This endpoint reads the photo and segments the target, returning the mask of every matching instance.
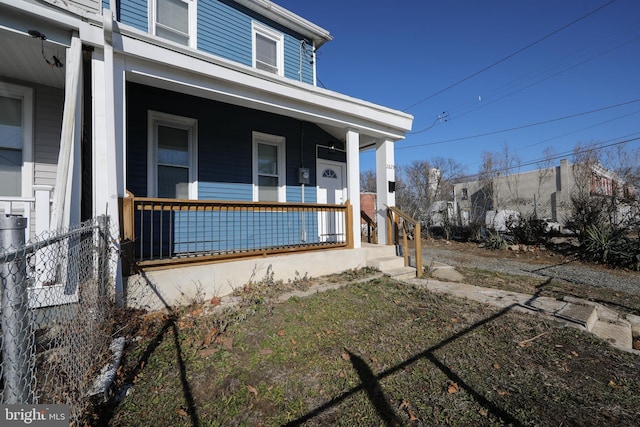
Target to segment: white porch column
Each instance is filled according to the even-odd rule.
[[[67,56],[64,105],[63,110],[63,119],[60,142],[60,149],[57,166],[56,182],[51,221],[51,228],[55,229],[69,225],[70,221],[77,222],[79,217],[79,187],[74,187],[79,181],[79,177],[74,177],[79,171],[80,158],[79,160],[81,130],[80,126],[82,109],[78,107],[81,101],[81,95],[82,44],[78,36],[73,36],[71,42],[71,46],[67,50]]]
[[[94,96],[93,103],[93,177],[94,181],[93,192],[94,196],[93,205],[94,216],[108,215],[112,234],[117,234],[120,228],[118,206],[118,198],[124,196],[124,168],[125,102],[125,83],[124,60],[114,53],[114,44],[118,44],[119,34],[113,32],[113,12],[108,9],[103,9],[105,43],[103,52],[96,50],[92,57],[93,89]],[[114,256],[110,271],[114,276],[116,303],[121,304],[123,294],[120,258]],[[119,250],[119,241],[113,243]]]
[[[359,150],[359,133],[353,130],[349,130],[346,134],[347,173],[347,192],[353,211],[352,220],[353,240],[354,248],[361,248],[360,207],[360,179]]]
[[[394,142],[390,140],[381,140],[376,145],[376,176],[377,210],[378,244],[390,244],[393,242],[387,242],[387,237],[386,206],[395,206],[395,192],[389,191],[389,183],[392,182],[395,186]]]

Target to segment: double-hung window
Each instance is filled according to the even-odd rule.
[[[148,181],[149,193],[151,197],[178,199],[197,199],[197,171],[196,162],[197,140],[197,120],[189,118],[149,111],[149,176]]]
[[[284,75],[284,41],[283,34],[277,32],[272,29],[254,22],[252,23],[253,44],[253,66],[258,69],[280,75]]]
[[[150,31],[157,36],[188,46],[196,48],[196,0],[150,0]]]
[[[27,197],[31,195],[32,173],[31,174],[32,160],[33,94],[33,89],[0,82],[0,196],[21,197]]]
[[[285,138],[277,136],[254,132],[253,137],[253,163],[254,201],[269,201],[282,202],[286,201],[285,182]]]

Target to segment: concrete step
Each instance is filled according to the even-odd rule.
[[[575,323],[585,328],[587,331],[591,332],[598,319],[598,314],[596,309],[592,306],[572,303],[568,303],[554,314],[555,316]]]
[[[612,323],[605,321],[596,321],[594,326],[591,331],[593,334],[615,346],[624,349],[633,349],[633,340],[632,336],[631,325],[620,322]]]
[[[380,257],[367,260],[367,265],[378,269],[383,272],[387,272],[386,271],[404,267],[404,259],[400,257],[394,256],[388,256],[384,257]]]
[[[383,271],[383,274],[392,278],[396,280],[404,280],[411,279],[416,277],[416,269],[413,267],[402,267]]]
[[[437,262],[433,262],[427,266],[431,276],[437,279],[450,281],[455,282],[464,282],[464,276],[460,273],[453,267],[448,265]]]

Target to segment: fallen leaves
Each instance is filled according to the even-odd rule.
[[[621,389],[625,387],[623,386],[618,384],[612,380],[611,379],[608,383],[608,386],[613,388],[616,389]]]
[[[449,394],[454,394],[458,392],[459,390],[459,385],[455,382],[451,381],[447,389]]]
[[[410,404],[407,400],[403,399],[400,405],[399,409],[405,411],[409,417],[410,421],[417,421],[418,419],[415,414],[413,409],[411,408]]]
[[[248,385],[247,386],[247,390],[255,396],[257,397],[258,395],[258,390],[254,386]]]

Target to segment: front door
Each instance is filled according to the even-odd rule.
[[[317,198],[318,203],[335,204],[343,204],[346,200],[346,195],[345,168],[346,164],[342,163],[319,159],[317,163],[317,185],[318,189]]]
[[[347,193],[345,177],[346,171],[346,165],[343,163],[318,159],[317,164],[317,202],[321,204],[342,204],[346,201]],[[345,219],[341,213],[321,212],[318,219],[319,223],[318,229],[320,241],[325,242],[334,242],[343,241],[346,237],[346,228]]]

